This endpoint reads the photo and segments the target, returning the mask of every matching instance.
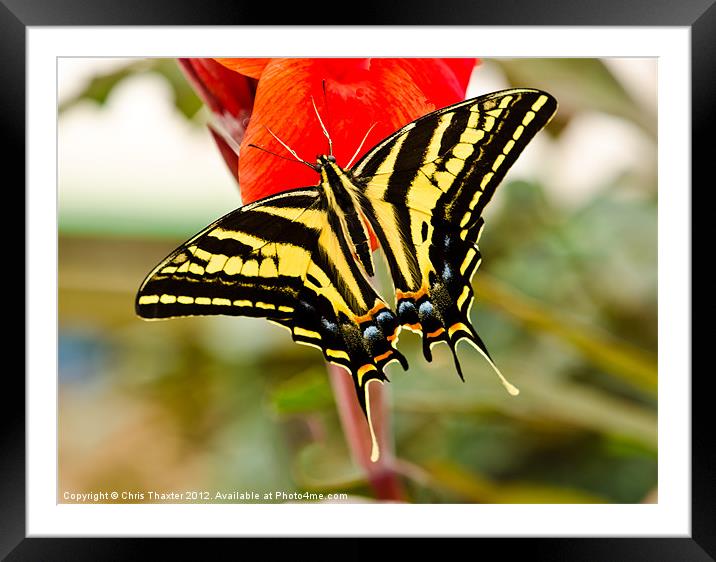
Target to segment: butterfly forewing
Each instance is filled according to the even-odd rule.
[[[527,144],[555,113],[557,105],[553,97],[538,90],[515,89],[496,93],[463,102],[434,112],[406,126],[368,152],[352,169],[356,182],[363,190],[361,201],[363,211],[380,241],[388,262],[396,291],[396,307],[400,324],[423,334],[424,354],[429,359],[431,346],[440,340],[449,343],[454,353],[456,341],[465,338],[487,355],[487,350],[469,321],[469,310],[474,297],[470,282],[480,262],[480,254],[476,244],[482,227],[482,211],[507,171]]]

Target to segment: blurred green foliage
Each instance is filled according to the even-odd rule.
[[[202,106],[202,103],[191,86],[184,77],[175,60],[171,59],[141,59],[135,60],[106,73],[98,74],[91,79],[79,93],[63,101],[59,106],[58,110],[61,115],[81,102],[88,101],[103,105],[114,89],[124,80],[140,74],[153,73],[166,80],[173,94],[173,102],[176,109],[187,118],[193,118]]]
[[[411,363],[410,372],[389,371],[397,456],[411,502],[582,503],[645,501],[657,486],[657,194],[655,171],[651,180],[639,175],[618,176],[575,209],[560,203],[539,181],[507,181],[498,191],[501,204],[489,219],[481,245],[485,259],[475,280],[477,299],[471,315],[502,372],[522,390],[519,398],[509,397],[479,354],[466,346],[459,349],[467,382],[457,379],[448,350],[437,347],[433,364],[423,361],[416,336],[401,336],[401,349]],[[260,320],[241,318],[193,318],[144,323],[133,316],[133,295],[147,271],[181,241],[70,236],[59,233],[60,365],[60,489],[189,489],[267,491],[319,490],[348,492],[354,500],[371,497],[371,491],[346,448],[323,360],[315,350],[295,345],[283,330]],[[656,118],[638,105],[602,61],[575,59],[493,60],[512,84],[546,88],[561,101],[560,119],[549,130],[558,137],[579,112],[605,112],[635,124],[655,146]],[[80,95],[66,102],[62,110],[87,98],[102,103],[121,80],[138,72],[159,72],[173,88],[176,106],[189,118],[199,107],[172,60],[131,61],[126,67],[94,79]]]

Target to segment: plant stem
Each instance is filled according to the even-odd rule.
[[[375,462],[371,461],[372,442],[367,422],[356,397],[354,384],[351,378],[342,368],[328,364],[328,370],[340,419],[346,439],[354,461],[366,472],[367,479],[373,489],[377,500],[405,501],[405,493],[396,471],[396,461],[393,448],[390,413],[387,402],[387,389],[379,382],[370,383],[369,388],[372,420],[380,452],[380,456]]]

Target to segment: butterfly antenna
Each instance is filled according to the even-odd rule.
[[[292,155],[296,159],[294,160],[309,166],[312,170],[318,171],[318,167],[306,161],[298,156],[296,152],[292,149],[265,125],[266,130]],[[254,145],[257,148],[270,152],[270,151]],[[278,156],[278,154],[272,153]]]
[[[368,136],[373,129],[377,125],[377,121],[370,126],[370,127],[366,133],[356,151],[352,157],[349,162],[345,167],[347,170],[351,165],[360,152]]]
[[[247,146],[261,150],[272,155],[288,161],[306,164],[313,169],[316,170],[316,169],[313,165],[306,163],[308,162],[298,160],[281,155],[276,153],[261,146],[252,143]]]
[[[324,134],[328,140],[329,148],[329,153],[332,157],[333,153],[332,146],[332,140],[322,119],[318,111],[315,101],[311,95],[311,100],[313,107],[318,119],[321,126]],[[324,97],[325,95],[325,80],[324,82]]]
[[[322,81],[322,87],[324,102],[324,106],[326,117],[326,122],[329,123],[331,122],[329,106],[327,100],[327,94],[326,81],[324,78]],[[332,142],[329,137],[329,149],[332,156]]]

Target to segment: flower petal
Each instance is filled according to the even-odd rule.
[[[267,58],[216,58],[215,60],[227,68],[238,73],[259,80],[263,71],[271,59]]]
[[[452,59],[453,61],[462,60],[462,64],[451,63],[449,59],[434,59],[404,58],[402,59],[372,59],[372,69],[384,72],[405,72],[436,108],[441,108],[464,99],[465,92],[469,78],[467,70],[468,64],[470,75],[475,59]],[[466,65],[464,61],[468,61]]]
[[[213,112],[221,116],[227,113],[235,117],[247,116],[251,113],[256,85],[256,81],[231,71],[224,66],[208,58],[191,58],[189,59],[179,59],[180,66],[200,96]]]
[[[289,160],[294,159],[272,135],[269,129],[308,162],[313,163],[316,155],[328,153],[328,144],[313,107],[314,102],[333,142],[333,151],[339,164],[346,166],[372,125],[359,156],[400,127],[437,108],[461,100],[465,93],[448,65],[438,59],[272,59],[263,71],[257,90],[254,111],[241,147],[239,169],[243,202],[247,203],[274,193],[317,183],[318,175],[307,166]],[[254,144],[290,159],[280,158],[249,146]]]

